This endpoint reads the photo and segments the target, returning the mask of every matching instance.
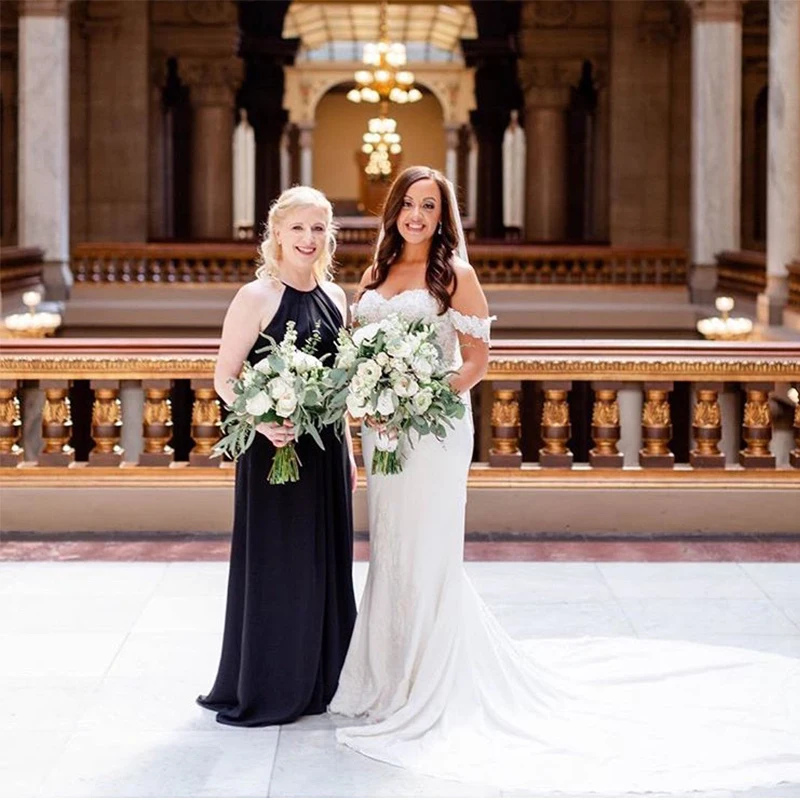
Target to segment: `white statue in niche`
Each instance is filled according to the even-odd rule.
[[[526,143],[524,131],[520,125],[517,110],[512,110],[510,122],[504,134],[503,147],[503,227],[521,230],[523,226],[524,209]]]
[[[234,238],[248,238],[252,235],[255,221],[255,139],[253,127],[248,121],[246,109],[239,109],[239,121],[233,134],[233,200]]]

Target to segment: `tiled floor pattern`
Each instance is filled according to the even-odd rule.
[[[422,777],[364,758],[335,744],[332,721],[325,717],[308,718],[279,729],[242,730],[216,725],[211,714],[194,705],[194,696],[210,688],[219,655],[227,566],[219,560],[118,562],[3,561],[0,570],[0,797],[304,796],[344,797],[499,796],[495,789]],[[566,561],[560,556],[548,562],[529,560],[468,563],[467,570],[475,585],[510,633],[521,638],[586,635],[614,635],[684,639],[749,647],[800,657],[800,563],[733,562],[629,563],[620,560]],[[742,791],[743,796],[800,797],[800,785]],[[355,565],[354,576],[360,594],[366,575],[366,563]]]

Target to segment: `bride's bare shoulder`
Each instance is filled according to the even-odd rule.
[[[452,264],[455,272],[458,277],[465,277],[476,272],[470,263],[456,255],[453,255]]]

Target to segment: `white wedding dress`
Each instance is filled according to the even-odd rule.
[[[364,719],[362,725],[338,728],[338,741],[369,757],[430,775],[537,794],[560,792],[572,794],[744,789],[800,781],[800,660],[734,648],[620,638],[514,641],[505,633],[471,585],[462,566],[467,477],[473,446],[472,422],[467,413],[441,443],[429,435],[404,450],[404,471],[398,476],[371,476],[374,433],[363,429],[363,451],[367,469],[371,552],[368,576],[352,641],[330,712]],[[446,358],[454,367],[460,362],[457,331],[488,339],[488,322],[451,311],[438,317],[436,300],[426,290],[411,290],[386,300],[376,291],[365,292],[354,311],[360,324],[376,321],[392,312],[434,323]]]

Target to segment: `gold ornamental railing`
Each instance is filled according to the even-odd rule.
[[[678,248],[553,247],[503,243],[477,243],[470,246],[470,260],[483,282],[501,284],[551,284],[639,286],[679,286],[686,284],[687,262],[686,252]],[[78,284],[200,284],[239,283],[253,279],[256,249],[252,243],[208,244],[138,244],[137,243],[83,243],[73,248],[72,271]],[[337,279],[343,283],[357,283],[372,258],[373,249],[369,244],[344,242],[337,248]]]
[[[800,383],[800,348],[796,344],[771,343],[499,341],[492,345],[489,369],[483,384],[474,390],[477,442],[473,473],[483,480],[535,480],[557,469],[561,475],[620,474],[650,480],[656,475],[692,482],[715,471],[735,481],[760,481],[769,473],[778,484],[800,488],[800,405],[792,405],[785,390]],[[0,358],[0,482],[24,482],[43,474],[59,480],[91,480],[98,470],[135,480],[148,475],[169,482],[180,474],[210,477],[231,466],[213,457],[223,412],[212,383],[216,340],[65,340],[8,342]],[[578,453],[582,435],[587,441],[585,458]]]
[[[717,291],[746,296],[755,299],[766,287],[766,253],[754,251],[724,251],[716,255],[718,270],[718,276]]]

